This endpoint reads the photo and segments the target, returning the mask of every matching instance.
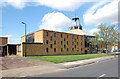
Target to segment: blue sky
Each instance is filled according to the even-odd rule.
[[[35,1],[37,2],[32,2],[32,0],[28,2],[27,2],[24,0],[18,0],[18,2],[16,2],[13,0],[4,0],[0,3],[2,4],[1,8],[2,6],[2,36],[5,36],[9,38],[9,43],[20,43],[21,36],[25,35],[24,34],[24,25],[20,23],[23,21],[27,24],[27,33],[33,32],[42,29],[54,30],[66,32],[69,30],[69,26],[71,26],[73,25],[71,20],[74,16],[75,12],[76,14],[76,16],[80,18],[81,25],[83,26],[83,30],[85,30],[90,33],[96,32],[98,31],[97,26],[102,23],[115,24],[117,23],[118,12],[118,8],[116,7],[118,2],[119,1],[115,0],[110,1],[110,0],[95,2],[94,0],[90,2],[90,1],[88,2],[87,0],[84,2],[81,1],[83,0],[75,0],[78,2],[76,2],[73,0],[65,0],[67,1],[61,0],[39,0]],[[49,2],[50,1],[52,2]]]

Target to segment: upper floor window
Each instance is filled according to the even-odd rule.
[[[78,40],[78,35],[77,38]]]
[[[74,48],[72,48],[72,51],[74,51]]]
[[[75,41],[76,43],[76,38]]]
[[[72,37],[73,38],[74,38],[73,34]]]
[[[67,44],[68,46],[68,42],[67,40]]]
[[[65,37],[64,40],[65,42]]]
[[[52,48],[52,44],[50,44],[51,49]]]
[[[63,37],[61,33],[61,39]]]
[[[46,36],[48,36],[48,32],[46,32]]]
[[[54,33],[54,37],[56,37],[56,33]]]
[[[52,39],[52,35],[50,39],[51,41]]]
[[[75,47],[76,49],[76,44]]]
[[[56,44],[56,41],[54,41],[54,44]]]
[[[67,37],[68,39],[68,34]]]
[[[74,42],[72,42],[72,45],[74,45]]]
[[[48,44],[48,40],[46,40],[46,44]]]
[[[78,46],[78,41],[77,44]]]
[[[61,40],[61,44],[62,46],[62,42]]]
[[[66,45],[64,45],[64,48],[66,48]]]

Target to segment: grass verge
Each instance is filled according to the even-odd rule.
[[[29,56],[28,58],[36,59],[50,62],[56,63],[60,63],[73,61],[82,60],[94,58],[106,56],[111,56],[115,54],[86,54],[84,55],[66,55],[52,56]]]

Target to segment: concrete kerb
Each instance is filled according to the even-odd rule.
[[[85,60],[81,60],[72,62],[68,62],[56,64],[57,65],[61,67],[62,68],[63,68],[67,69],[76,67],[86,65],[100,62],[104,60],[105,62],[105,60],[109,60],[115,58],[114,56],[109,56],[105,57],[102,57],[90,59]]]

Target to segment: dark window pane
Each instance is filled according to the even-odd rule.
[[[46,40],[46,44],[48,44],[48,40]]]
[[[62,47],[61,49],[61,53],[63,51]]]
[[[67,44],[68,46],[68,42],[67,40]]]
[[[62,35],[61,33],[61,37],[62,39]]]
[[[54,33],[54,37],[56,37],[56,33]]]
[[[64,40],[65,42],[65,37]]]
[[[52,40],[52,35],[50,39]]]
[[[62,46],[62,42],[61,40],[61,44]]]
[[[54,44],[56,44],[56,41],[54,41]]]
[[[75,47],[76,49],[76,44]]]
[[[54,48],[54,52],[56,52],[56,48]]]
[[[68,39],[68,34],[67,37]]]
[[[46,32],[46,36],[48,36],[48,32]]]
[[[46,48],[46,52],[48,52],[48,48]]]
[[[67,51],[70,51],[68,49],[67,47]]]
[[[66,45],[64,45],[64,48],[66,48]]]
[[[52,48],[52,44],[50,44],[51,49]]]

